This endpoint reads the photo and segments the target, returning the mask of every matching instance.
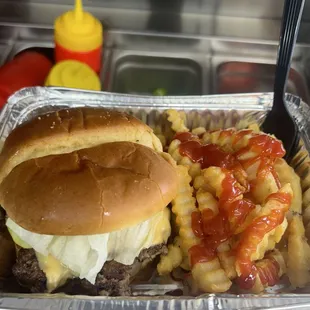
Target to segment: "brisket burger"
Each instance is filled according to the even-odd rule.
[[[40,116],[16,128],[8,137],[0,156],[0,203],[7,213],[6,225],[16,245],[17,257],[13,272],[19,283],[33,292],[48,292],[63,291],[62,288],[71,287],[74,293],[81,293],[94,294],[119,295],[130,294],[130,283],[139,271],[160,254],[166,251],[165,245],[170,234],[169,211],[166,207],[175,196],[177,189],[177,177],[175,169],[168,156],[162,152],[161,143],[149,127],[132,116],[123,113],[102,109],[78,108],[65,110]]]

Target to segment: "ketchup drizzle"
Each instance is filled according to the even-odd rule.
[[[181,155],[189,157],[194,163],[200,163],[202,170],[212,166],[221,167],[225,175],[222,185],[222,192],[219,198],[219,214],[214,214],[212,210],[206,209],[201,212],[197,211],[192,213],[192,228],[195,235],[201,240],[200,244],[193,246],[189,251],[190,261],[192,266],[199,262],[204,262],[212,260],[216,257],[216,250],[219,245],[231,238],[238,227],[243,223],[250,212],[256,207],[251,200],[238,197],[252,190],[256,182],[252,182],[251,187],[246,184],[239,185],[238,175],[246,175],[244,169],[259,161],[257,177],[263,179],[269,172],[273,175],[278,187],[281,185],[274,167],[275,159],[285,156],[285,151],[281,142],[266,134],[257,134],[249,130],[236,131],[232,129],[220,131],[219,139],[231,138],[234,146],[246,136],[250,135],[247,145],[234,153],[227,153],[216,144],[201,144],[200,137],[189,132],[179,133],[174,138],[180,140],[179,150]],[[247,227],[243,233],[241,240],[236,250],[236,258],[241,274],[237,281],[242,288],[249,289],[254,285],[256,276],[259,275],[263,284],[273,285],[277,280],[279,267],[276,261],[272,259],[266,259],[257,267],[251,262],[251,256],[256,250],[264,235],[283,222],[287,209],[273,210],[270,214],[258,218],[253,221],[251,226]],[[291,196],[284,193],[276,193],[269,196],[268,199],[276,199],[289,207]],[[249,152],[255,156],[246,160],[241,160],[242,156]]]

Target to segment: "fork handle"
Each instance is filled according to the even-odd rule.
[[[280,35],[280,42],[279,46],[277,63],[275,75],[274,94],[274,104],[277,104],[277,102],[281,102],[284,98],[286,82],[288,77],[289,69],[291,62],[293,50],[295,45],[298,33],[301,18],[305,0],[285,0],[283,12],[281,32]],[[284,106],[281,104],[282,108]]]

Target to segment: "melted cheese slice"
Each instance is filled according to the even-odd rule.
[[[45,256],[41,255],[40,253],[36,252],[36,254],[41,270],[43,270],[46,276],[47,280],[47,292],[51,292],[58,287],[64,284],[65,284],[66,280],[73,277],[74,276],[72,272],[67,268],[60,263],[61,262],[56,259],[51,255]]]
[[[171,232],[170,221],[170,213],[167,208],[148,220],[137,225],[111,233],[85,236],[63,236],[41,235],[25,230],[10,219],[7,220],[6,224],[16,243],[27,248],[33,248],[36,252],[40,267],[45,272],[47,279],[47,288],[50,291],[63,284],[68,278],[73,277],[85,278],[94,285],[98,273],[101,269],[105,262],[112,259],[126,265],[131,265],[139,254],[141,250],[157,244],[166,243]]]

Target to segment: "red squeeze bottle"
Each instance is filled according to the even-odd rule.
[[[63,14],[56,19],[54,26],[55,56],[56,62],[67,60],[76,60],[84,63],[91,67],[97,74],[100,74],[102,53],[103,35],[103,28],[101,22],[88,12],[83,11],[82,2],[81,0],[76,0],[74,9]]]
[[[41,54],[37,52],[31,51],[25,51],[15,57],[14,59],[0,67],[0,109],[4,106],[7,101],[8,97],[14,93],[22,88],[26,87],[37,86],[43,86],[46,78],[49,72],[52,67],[52,62],[48,58]]]

